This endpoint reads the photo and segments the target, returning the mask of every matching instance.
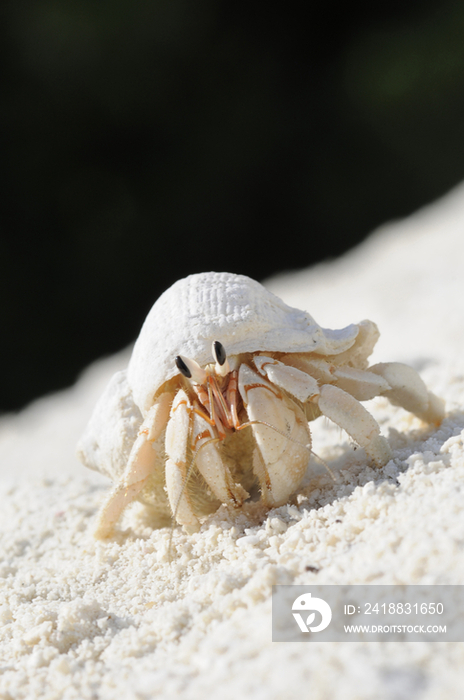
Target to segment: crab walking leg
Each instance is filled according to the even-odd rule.
[[[332,378],[336,381],[336,386],[348,393],[359,401],[365,401],[383,394],[391,388],[385,379],[381,376],[372,372],[347,366],[334,369]]]
[[[369,371],[382,377],[390,385],[390,390],[381,392],[394,405],[399,406],[416,415],[426,422],[439,425],[444,417],[444,401],[430,392],[417,372],[411,367],[405,364],[392,362],[393,363],[380,363],[370,367]]]
[[[166,464],[166,484],[169,502],[173,516],[178,523],[184,525],[188,532],[193,532],[199,529],[200,524],[194,512],[187,490],[187,475],[188,471],[187,456],[187,449],[192,419],[192,407],[184,390],[179,390],[172,405],[170,417],[166,430],[165,447],[168,458]]]
[[[260,355],[253,358],[254,363],[260,373],[267,377],[273,384],[283,389],[302,404],[308,422],[313,420],[321,414],[315,399],[319,393],[318,379],[333,381],[331,368],[327,363],[322,361],[316,369],[317,378],[307,373],[315,368],[314,364],[309,365],[300,362],[301,356],[297,362],[298,366],[284,363],[270,357]],[[290,354],[286,358],[291,359]],[[322,366],[322,372],[318,370]]]
[[[192,446],[195,455],[195,463],[214,495],[223,503],[238,508],[249,495],[241,485],[234,482],[228,467],[223,462],[216,445],[218,439],[215,435],[215,430],[201,415],[194,413],[193,423]]]
[[[250,422],[258,421],[252,424],[252,430],[260,453],[254,455],[253,468],[260,481],[264,499],[268,505],[274,506],[283,504],[298,487],[305,473],[309,460],[311,441],[307,420],[300,408],[281,395],[277,389],[246,365],[242,363],[239,373],[239,391],[246,408]]]
[[[384,466],[392,457],[391,449],[386,438],[380,435],[380,429],[378,424],[371,414],[353,397],[338,387],[331,385],[323,385],[320,390],[320,395],[317,401],[319,408],[323,414],[343,429],[362,447],[378,466]]]
[[[264,375],[274,384],[286,390],[296,398],[303,403],[307,401],[313,396],[319,393],[319,389],[318,384],[315,378],[297,368],[289,366],[273,358],[262,355],[254,356],[254,363],[260,373]]]
[[[133,501],[143,488],[156,465],[156,454],[153,449],[153,445],[159,437],[166,426],[173,397],[172,393],[167,392],[162,394],[148,412],[141,426],[137,437],[131,450],[127,465],[118,483],[100,510],[94,535],[97,539],[103,539],[113,536],[114,527],[126,506]]]

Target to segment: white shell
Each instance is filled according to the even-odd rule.
[[[141,412],[134,402],[131,390],[127,382],[127,371],[123,370],[114,374],[95,407],[89,422],[77,446],[77,456],[87,467],[103,473],[111,479],[116,480],[122,472],[127,462],[134,442],[143,419]]]
[[[128,369],[128,382],[132,389],[135,402],[144,414],[152,405],[154,396],[162,384],[178,373],[174,358],[179,354],[194,359],[202,366],[212,361],[211,346],[213,340],[219,340],[225,347],[228,357],[246,352],[264,351],[299,352],[316,352],[323,355],[335,355],[352,347],[358,333],[358,326],[353,324],[341,330],[322,329],[307,312],[290,307],[251,278],[230,273],[209,272],[189,276],[178,281],[161,295],[148,314],[134,348]]]

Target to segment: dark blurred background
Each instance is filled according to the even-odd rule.
[[[441,0],[381,0],[360,5],[344,2],[255,3],[232,0],[3,0],[0,11],[0,52],[2,168],[0,260],[0,411],[17,409],[36,396],[69,385],[92,359],[118,350],[134,339],[147,312],[158,295],[177,278],[196,271],[229,270],[261,279],[277,271],[300,268],[344,252],[384,221],[404,216],[444,193],[464,177],[464,3]]]

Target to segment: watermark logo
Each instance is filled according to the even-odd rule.
[[[297,597],[293,603],[292,607],[292,611],[304,611],[305,613],[309,611],[315,611],[319,612],[321,616],[321,620],[319,624],[315,626],[311,626],[316,618],[315,612],[311,612],[307,617],[305,622],[302,616],[297,612],[292,613],[302,633],[319,632],[327,628],[331,621],[332,617],[332,611],[328,603],[321,598],[316,597],[312,597],[312,593],[308,592]]]
[[[464,642],[464,585],[326,585],[322,584],[306,585],[273,585],[272,640],[278,642],[425,642]]]

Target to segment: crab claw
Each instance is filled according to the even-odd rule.
[[[287,502],[288,498],[299,486],[306,470],[309,460],[311,441],[307,420],[299,407],[281,394],[274,386],[243,363],[239,371],[239,391],[246,408],[258,449],[254,452],[253,468],[260,482],[264,499],[268,505],[276,506]]]

